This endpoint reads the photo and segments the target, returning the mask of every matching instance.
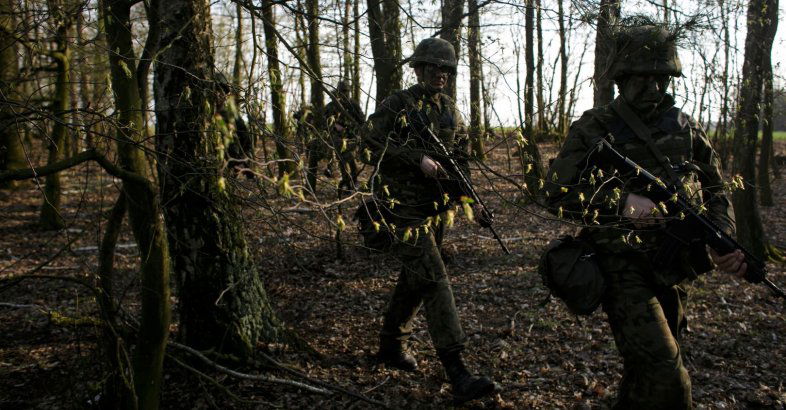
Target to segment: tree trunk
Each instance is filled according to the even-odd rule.
[[[765,53],[764,59],[762,67],[763,72],[762,131],[762,144],[759,156],[758,183],[760,198],[760,202],[762,206],[773,206],[774,204],[772,188],[770,182],[770,174],[773,145],[773,104],[774,100],[773,79],[773,75],[771,53]]]
[[[470,74],[470,138],[472,149],[472,155],[477,159],[484,160],[484,148],[482,120],[481,110],[482,106],[481,85],[482,78],[481,69],[481,61],[479,53],[480,21],[477,4],[477,0],[468,0],[469,17],[468,34],[468,51]]]
[[[758,137],[760,105],[764,71],[762,67],[765,54],[770,54],[777,25],[777,15],[778,9],[777,0],[750,0],[747,13],[747,30],[742,77],[744,81],[740,90],[735,121],[734,142],[733,173],[742,177],[746,188],[735,190],[732,194],[737,226],[737,237],[740,243],[757,257],[763,259],[765,251],[763,229],[758,206],[756,202],[755,175],[755,156]]]
[[[357,102],[360,102],[361,91],[360,68],[360,29],[359,22],[360,18],[359,11],[359,4],[360,0],[353,0],[353,16],[354,24],[353,28],[354,36],[354,46],[352,74],[352,99]]]
[[[443,0],[441,12],[442,22],[442,26],[440,34],[440,38],[446,40],[452,44],[455,50],[457,61],[460,61],[462,21],[463,14],[464,0]],[[448,82],[443,92],[449,96],[455,101],[456,99],[456,79],[454,75]]]
[[[534,63],[534,8],[533,4],[534,0],[525,0],[525,61],[526,71],[525,94],[525,136],[529,139],[534,142],[533,133],[534,89],[534,74],[535,70]]]
[[[241,4],[237,3],[236,6],[236,23],[237,25],[235,35],[235,52],[233,64],[233,74],[232,83],[236,90],[240,90],[242,85],[243,67],[243,51],[242,47],[243,41],[243,16]]]
[[[563,0],[558,0],[558,20],[560,43],[560,85],[558,99],[558,132],[561,139],[567,132],[566,99],[567,101],[567,74],[568,68],[567,39],[565,24],[565,15],[563,5]]]
[[[538,117],[537,126],[538,130],[541,131],[541,135],[545,135],[548,131],[549,127],[545,119],[545,112],[546,110],[543,93],[544,88],[543,77],[543,64],[544,60],[543,43],[542,18],[542,0],[536,0],[536,30],[537,44],[536,81],[537,119]]]
[[[286,107],[286,94],[284,90],[284,81],[279,67],[278,48],[278,41],[275,31],[276,18],[272,0],[261,0],[265,43],[268,60],[267,68],[270,81],[270,88],[276,151],[279,159],[289,159],[290,157],[286,143],[291,140],[291,134]],[[278,176],[282,177],[286,174],[295,173],[296,165],[294,161],[278,161]]]
[[[19,82],[19,65],[17,55],[17,41],[14,35],[16,28],[16,21],[14,11],[15,0],[0,0],[0,172],[9,170],[22,168],[26,166],[22,141],[22,128],[17,126],[17,122],[12,104],[18,97],[17,89]],[[19,183],[15,181],[0,183],[0,189],[10,189],[17,188]]]
[[[401,48],[401,37],[399,23],[399,15],[398,0],[367,0],[369,25],[369,33],[374,63],[374,69],[376,76],[376,99],[377,105],[395,90],[402,88]]]
[[[161,3],[162,30],[161,41],[166,45],[156,62],[155,94],[157,125],[157,148],[162,201],[169,240],[173,255],[173,267],[179,285],[180,337],[186,344],[201,350],[211,349],[245,358],[252,353],[258,340],[275,341],[281,336],[282,328],[273,311],[262,284],[243,231],[242,214],[233,198],[232,185],[225,182],[222,172],[223,158],[213,121],[216,107],[221,103],[222,91],[216,83],[212,51],[210,8],[208,0],[169,0]]]
[[[296,2],[296,8],[299,12],[294,15],[294,22],[298,57],[298,61],[305,61],[307,57],[306,58],[307,39],[308,35],[302,15],[305,13],[299,0]],[[300,67],[298,78],[300,102],[300,109],[304,109],[307,104],[305,79],[307,75],[305,67]]]
[[[619,19],[621,11],[621,0],[601,0],[600,4],[597,24],[595,54],[594,71],[593,79],[594,83],[594,106],[597,107],[610,103],[614,97],[614,87],[613,78],[609,78],[608,71],[611,67],[610,54],[613,50],[612,28]]]
[[[51,138],[48,145],[48,156],[47,163],[51,164],[67,156],[65,151],[68,134],[68,112],[70,108],[70,59],[71,51],[68,38],[70,16],[67,15],[66,5],[59,1],[48,1],[49,11],[57,25],[55,37],[55,50],[49,54],[56,61],[56,79],[52,109],[55,120]],[[61,229],[66,225],[60,212],[61,192],[61,186],[60,173],[55,173],[45,178],[44,199],[40,212],[39,223],[42,229],[49,230]]]
[[[133,355],[134,383],[139,408],[148,409],[158,408],[162,379],[162,369],[171,316],[169,279],[170,275],[169,249],[161,216],[161,206],[153,185],[127,181],[123,185],[124,195],[128,202],[129,221],[141,254],[141,317],[137,345]],[[122,0],[102,1],[113,93],[115,98],[115,107],[118,115],[117,142],[118,157],[122,168],[148,179],[148,165],[141,147],[145,139],[144,121],[142,111],[143,103],[141,86],[146,86],[145,82],[140,83],[133,66],[137,60],[134,53],[130,19],[131,3]],[[151,20],[151,31],[155,32],[157,21]],[[158,1],[153,0],[150,7],[156,9]]]
[[[344,11],[342,23],[342,50],[341,50],[343,58],[343,71],[341,78],[350,85],[353,55],[350,51],[350,20],[352,5],[350,0],[345,0],[344,5]]]

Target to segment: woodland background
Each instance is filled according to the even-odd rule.
[[[368,195],[366,166],[352,192],[340,191],[336,161],[321,161],[316,184],[307,184],[308,141],[327,139],[323,110],[341,79],[351,84],[351,96],[369,113],[388,94],[415,81],[410,69],[399,64],[423,37],[439,36],[452,42],[460,54],[459,72],[449,90],[464,111],[472,140],[473,179],[496,215],[496,227],[514,254],[504,256],[488,233],[458,213],[445,245],[460,314],[469,337],[468,363],[504,386],[498,396],[469,404],[481,408],[606,408],[612,401],[622,368],[602,312],[579,319],[548,297],[536,271],[538,255],[549,240],[579,227],[555,217],[540,204],[538,187],[570,124],[584,110],[611,100],[615,90],[606,75],[610,33],[628,16],[642,13],[680,28],[685,75],[671,87],[677,101],[707,130],[724,163],[737,216],[739,241],[768,264],[772,281],[785,285],[786,187],[780,172],[786,157],[786,104],[777,33],[779,1],[567,0],[318,1],[88,0],[0,0],[0,408],[380,408],[449,407],[450,393],[422,322],[414,338],[422,371],[413,375],[383,368],[372,360],[382,313],[400,265],[394,259],[363,248],[351,214]],[[693,381],[694,399],[698,408],[783,408],[786,404],[784,348],[784,304],[763,288],[714,273],[691,283],[690,327],[682,346]]]

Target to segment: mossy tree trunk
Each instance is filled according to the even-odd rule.
[[[284,88],[284,82],[280,68],[278,53],[278,41],[275,28],[276,18],[272,0],[262,0],[261,4],[265,37],[265,44],[268,61],[267,68],[269,77],[276,151],[279,159],[291,159],[286,143],[291,140],[291,133],[286,106],[286,94]],[[279,161],[278,166],[278,174],[280,178],[285,174],[295,173],[296,165],[293,161]]]
[[[17,89],[19,81],[19,66],[17,54],[16,23],[14,11],[15,0],[0,0],[0,172],[8,170],[21,168],[26,166],[22,142],[22,129],[18,126],[14,108],[15,102],[18,96]],[[18,187],[18,182],[10,181],[0,184],[0,189],[12,189]]]
[[[743,80],[737,105],[733,145],[734,149],[732,173],[743,177],[746,188],[735,190],[732,197],[737,226],[737,236],[740,243],[747,248],[756,256],[763,259],[765,252],[763,228],[756,197],[755,181],[756,163],[756,148],[758,140],[760,105],[764,71],[762,67],[765,54],[771,53],[775,32],[777,28],[778,0],[750,0],[747,13],[747,32],[745,44],[745,54],[742,75]]]
[[[159,198],[152,183],[125,181],[123,185],[131,228],[141,253],[141,317],[137,343],[133,356],[134,385],[139,407],[145,409],[158,408],[162,379],[162,365],[169,333],[170,315],[170,290],[169,286],[170,268],[169,253]],[[137,73],[146,73],[146,69],[139,70],[134,52],[130,18],[132,3],[124,0],[104,0],[102,3],[113,92],[118,116],[117,141],[118,157],[122,168],[148,179],[148,165],[142,149],[145,137],[142,90],[146,85],[146,81],[139,81]],[[156,32],[157,21],[151,19],[151,34]],[[152,0],[151,8],[157,7],[157,0]],[[153,50],[146,50],[143,55],[150,55]]]
[[[221,172],[223,157],[219,151],[219,134],[213,131],[214,112],[223,97],[219,87],[214,81],[214,63],[212,53],[210,6],[208,0],[168,0],[160,5],[162,51],[156,63],[155,94],[157,126],[157,146],[161,194],[174,269],[179,287],[180,337],[187,344],[201,350],[209,349],[245,357],[252,353],[257,341],[277,341],[283,333],[265,292],[244,234],[241,213]]]
[[[67,126],[68,112],[70,105],[70,59],[71,51],[68,37],[69,27],[72,20],[64,1],[51,0],[47,3],[48,8],[56,27],[55,31],[55,50],[51,52],[50,57],[56,62],[56,78],[52,108],[54,123],[51,137],[48,141],[48,154],[47,163],[51,164],[67,156],[65,152],[69,131]],[[61,194],[61,185],[60,172],[47,176],[44,188],[44,196],[39,219],[40,226],[46,230],[61,229],[66,225],[60,210]]]

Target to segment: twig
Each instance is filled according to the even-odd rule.
[[[330,395],[332,392],[328,390],[319,388],[303,383],[295,381],[260,375],[255,375],[238,372],[220,365],[205,356],[200,352],[190,347],[174,342],[169,342],[170,345],[186,351],[200,359],[217,370],[231,376],[244,379],[260,381],[291,386],[299,388],[313,393]]]
[[[286,372],[304,379],[314,384],[327,388],[335,390],[356,398],[388,409],[390,407],[385,403],[371,399],[359,393],[348,390],[338,386],[332,385],[328,383],[313,379],[303,373],[285,366],[271,357],[260,351],[255,352],[270,362],[277,367]]]
[[[246,400],[234,393],[228,388],[215,379],[196,369],[183,362],[175,357],[170,355],[170,359],[172,360],[178,365],[202,378],[206,379],[209,382],[221,390],[226,394],[232,399],[238,402],[246,404],[259,404],[258,402],[250,400]]]
[[[374,390],[375,390],[383,385],[388,381],[390,380],[390,376],[387,376],[382,382],[375,386],[363,392],[365,394],[369,393]]]

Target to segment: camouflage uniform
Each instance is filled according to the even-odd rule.
[[[354,188],[354,181],[358,173],[355,157],[355,153],[357,145],[358,132],[365,120],[365,115],[359,104],[346,96],[347,87],[341,83],[336,92],[339,101],[333,100],[325,106],[324,115],[328,129],[327,140],[317,137],[312,138],[308,144],[308,167],[307,171],[309,187],[316,190],[316,174],[319,162],[323,160],[329,160],[328,172],[332,173],[330,163],[335,152],[341,175],[341,181],[339,186],[348,189]],[[341,125],[344,129],[340,132],[335,128],[336,124]]]
[[[382,339],[406,340],[412,332],[411,324],[421,305],[424,305],[429,331],[436,348],[442,350],[462,350],[465,339],[459,320],[447,275],[439,250],[444,230],[445,213],[453,206],[450,195],[442,186],[440,180],[423,175],[419,164],[424,154],[436,159],[444,157],[433,144],[405,131],[407,113],[418,109],[430,120],[429,126],[462,166],[466,167],[468,138],[460,116],[453,102],[447,95],[440,93],[430,96],[423,85],[419,84],[393,94],[384,100],[375,113],[370,116],[364,137],[365,160],[378,167],[371,181],[376,202],[386,217],[373,217],[381,226],[381,236],[391,232],[394,237],[390,250],[402,261],[403,267],[386,313],[381,334]],[[375,232],[364,232],[366,236]]]
[[[690,380],[682,361],[679,344],[679,331],[686,326],[685,315],[686,294],[680,285],[682,281],[708,270],[711,266],[704,247],[682,249],[672,266],[662,266],[653,258],[660,244],[673,240],[660,228],[636,229],[627,219],[620,217],[628,194],[633,193],[645,196],[647,188],[623,179],[621,187],[603,183],[614,171],[600,159],[595,162],[590,155],[598,138],[609,136],[614,148],[664,181],[669,181],[669,174],[642,141],[617,114],[614,105],[623,103],[621,96],[610,104],[586,111],[581,118],[572,124],[563,147],[549,169],[546,190],[548,202],[555,212],[569,218],[581,220],[588,225],[582,232],[594,245],[600,266],[606,274],[607,288],[603,303],[617,346],[624,360],[624,372],[616,408],[666,409],[691,408]],[[735,228],[732,209],[724,192],[719,160],[702,128],[686,114],[675,107],[671,96],[667,95],[646,124],[650,129],[653,142],[669,160],[682,182],[693,205],[706,211],[711,220],[729,233]],[[656,71],[653,65],[646,66],[647,58],[641,73]],[[677,68],[671,67],[671,73],[680,72],[677,59]]]

